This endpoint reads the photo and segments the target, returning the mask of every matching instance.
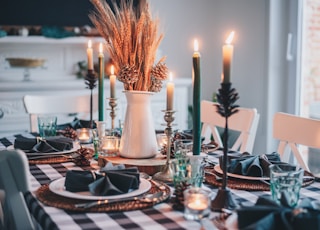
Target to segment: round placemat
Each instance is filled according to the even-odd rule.
[[[128,211],[149,208],[168,199],[170,196],[170,189],[168,185],[164,184],[165,189],[161,189],[158,187],[151,181],[152,187],[147,193],[152,194],[163,190],[163,194],[158,200],[151,203],[141,202],[137,200],[121,202],[109,204],[105,204],[85,209],[83,208],[78,208],[73,205],[80,203],[91,202],[87,200],[73,199],[61,196],[58,195],[50,191],[48,184],[42,186],[36,191],[36,195],[39,200],[46,205],[52,206],[58,208],[66,210],[84,212],[82,211],[89,212],[107,212]]]
[[[64,157],[58,156],[60,157],[51,157],[40,159],[28,160],[29,164],[44,164],[59,163],[70,162],[74,160],[71,158]]]
[[[247,180],[229,177],[228,176],[227,186],[232,189],[246,190],[249,191],[270,191],[270,185],[263,181],[255,180]],[[206,168],[205,171],[206,172],[205,177],[207,183],[218,187],[222,186],[222,175],[217,172],[212,168]],[[311,177],[309,178],[305,178],[303,181],[303,187],[307,186],[313,183],[315,179],[313,175],[309,172],[305,171],[303,175]]]

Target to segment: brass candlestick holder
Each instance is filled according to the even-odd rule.
[[[109,100],[109,104],[111,108],[112,109],[108,109],[112,111],[110,111],[111,123],[111,130],[114,130],[115,128],[115,122],[114,122],[116,115],[117,99],[118,98],[108,98]]]
[[[166,110],[162,111],[165,112],[164,119],[166,122],[167,123],[165,131],[164,131],[167,137],[167,142],[166,163],[162,171],[155,174],[153,176],[154,179],[157,180],[169,183],[172,183],[173,181],[173,172],[171,167],[170,166],[170,162],[171,144],[171,138],[173,133],[172,126],[172,122],[173,122],[175,118],[174,115],[175,111],[171,110]]]
[[[227,209],[231,210],[236,209],[237,205],[234,199],[233,199],[231,191],[227,187],[227,164],[228,142],[228,118],[239,110],[236,108],[240,106],[234,104],[239,97],[238,94],[234,88],[231,88],[231,83],[221,83],[221,87],[217,95],[217,99],[219,103],[217,106],[217,110],[219,114],[225,118],[225,127],[223,141],[223,153],[222,168],[223,172],[222,185],[219,189],[217,194],[215,198],[211,203],[211,209],[214,211],[222,211],[223,209]]]

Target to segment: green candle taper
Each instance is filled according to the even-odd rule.
[[[103,48],[102,43],[100,43],[99,48],[99,84],[98,97],[99,115],[99,121],[104,121],[104,83],[104,70],[105,68],[104,63],[104,59]]]
[[[198,42],[196,39],[194,42],[193,67],[193,155],[200,155],[201,149],[201,126],[200,109],[201,89],[201,84],[200,63],[200,54],[198,51]]]

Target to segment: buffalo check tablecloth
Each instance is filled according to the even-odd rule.
[[[67,163],[41,164],[30,165],[31,192],[25,195],[29,208],[35,218],[42,227],[46,229],[137,229],[150,229],[154,230],[159,229],[190,229],[194,230],[203,228],[214,229],[215,227],[210,221],[201,223],[196,221],[189,221],[184,219],[182,212],[174,210],[170,201],[158,204],[151,208],[134,211],[106,213],[97,213],[75,212],[67,211],[53,207],[47,206],[37,200],[34,193],[40,186],[50,183],[51,181],[65,176],[67,170],[74,169],[85,169],[75,165],[72,161]],[[262,191],[256,192],[232,189],[233,196],[238,203],[247,202],[254,203],[259,196],[271,193]],[[320,182],[315,182],[310,185],[301,189],[301,198],[307,198],[320,201]],[[21,136],[31,137],[34,135],[27,133],[0,138],[0,151],[12,146],[16,137]],[[214,198],[218,189],[208,185],[212,192]],[[93,161],[91,167],[98,168],[97,164]],[[217,213],[212,213],[213,217]]]

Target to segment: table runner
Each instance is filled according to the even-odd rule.
[[[41,211],[43,215],[47,215],[51,218],[52,222],[56,224],[59,229],[145,229],[191,229],[193,230],[202,228],[199,222],[193,221],[188,221],[183,218],[183,212],[172,210],[172,203],[162,203],[148,209],[124,212],[106,213],[75,213],[70,211],[66,211],[52,207],[44,205],[36,200],[31,201],[27,206],[33,206]],[[47,164],[35,165],[30,165],[31,188],[34,193],[41,185],[50,183],[53,180],[65,176],[67,170],[73,169],[84,170],[90,169],[87,167],[79,167],[71,162],[64,163]],[[251,192],[243,190],[239,190],[231,189],[232,192],[235,199],[238,203],[249,203],[254,204],[258,197],[258,196],[271,193],[267,191],[259,191]],[[320,182],[314,182],[314,183],[301,189],[301,198],[307,198],[320,201]],[[5,148],[4,140],[0,137],[0,150]],[[209,187],[213,190],[213,198],[215,196],[217,189],[213,187]],[[5,137],[10,142],[14,141],[15,137]],[[98,167],[95,163],[92,167]]]

